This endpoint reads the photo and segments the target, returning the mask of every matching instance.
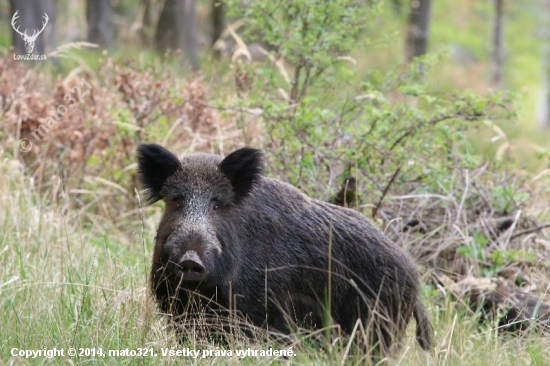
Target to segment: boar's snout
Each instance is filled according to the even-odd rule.
[[[206,274],[205,268],[201,260],[198,255],[195,251],[188,251],[179,259],[178,266],[181,272],[182,281],[187,282],[198,282],[203,280]]]

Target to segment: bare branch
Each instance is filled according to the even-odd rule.
[[[550,223],[546,223],[532,228],[517,232],[509,237],[511,239],[524,235],[530,234],[550,227]]]

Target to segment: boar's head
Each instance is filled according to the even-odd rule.
[[[235,236],[234,221],[240,207],[259,181],[263,170],[263,157],[260,150],[244,148],[235,151],[222,160],[219,156],[207,154],[195,154],[179,159],[173,154],[159,145],[150,144],[138,146],[138,174],[143,188],[147,190],[148,199],[150,203],[163,199],[165,203],[165,211],[157,232],[151,276],[153,289],[158,300],[162,301],[177,294],[180,289],[207,291],[228,282],[239,266],[241,253]]]

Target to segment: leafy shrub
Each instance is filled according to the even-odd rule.
[[[247,68],[256,82],[240,102],[261,111],[266,129],[267,147],[271,154],[270,171],[315,196],[323,198],[348,175],[357,175],[363,195],[359,200],[373,205],[370,213],[374,218],[388,193],[395,194],[416,191],[439,191],[449,185],[450,170],[476,167],[481,160],[469,151],[469,143],[463,132],[481,127],[484,120],[510,117],[509,107],[510,99],[505,95],[480,96],[466,92],[443,93],[426,84],[424,76],[438,61],[437,56],[427,56],[401,71],[385,72],[374,70],[363,75],[357,72],[349,54],[368,41],[365,29],[376,14],[381,2],[374,1],[367,4],[361,1],[345,0],[331,1],[303,0],[278,2],[256,1],[240,7],[234,6],[234,15],[246,18],[248,26],[244,34],[248,42],[262,40],[271,50],[270,62]]]

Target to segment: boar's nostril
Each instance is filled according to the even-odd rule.
[[[188,260],[181,263],[180,264],[181,270],[184,272],[188,272],[202,276],[205,272],[205,271],[204,267],[200,264],[196,262],[191,260]]]
[[[190,251],[183,255],[179,263],[178,264],[182,273],[182,281],[201,281],[205,276],[206,272],[205,268],[195,251]]]

